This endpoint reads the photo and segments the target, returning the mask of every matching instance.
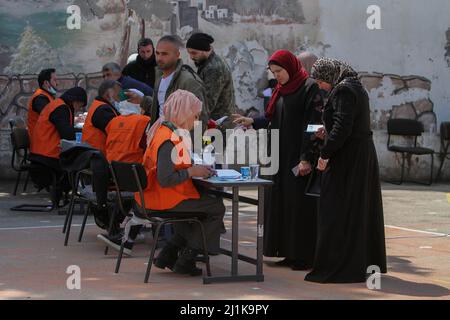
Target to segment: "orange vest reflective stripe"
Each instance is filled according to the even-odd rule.
[[[106,137],[106,133],[99,129],[95,127],[92,123],[92,118],[95,112],[99,107],[104,106],[109,106],[116,116],[118,115],[114,108],[105,102],[98,100],[94,100],[91,105],[88,112],[82,131],[82,141],[86,143],[105,154]]]
[[[44,108],[39,117],[33,132],[31,149],[31,153],[53,158],[59,159],[61,150],[60,146],[60,142],[61,138],[56,128],[53,123],[49,119],[52,112],[58,108],[67,104],[61,99],[56,99],[51,102]],[[70,122],[73,127],[73,118],[72,111],[68,107],[70,114]]]
[[[200,195],[194,185],[192,179],[187,180],[182,183],[175,186],[164,188],[160,185],[157,179],[157,156],[159,148],[166,140],[171,140],[175,145],[178,157],[175,167],[176,170],[186,169],[192,166],[192,164],[177,163],[188,156],[188,151],[178,136],[170,129],[163,125],[156,131],[154,138],[147,149],[144,155],[143,162],[147,175],[148,184],[144,192],[144,198],[147,209],[156,210],[168,210],[173,208],[183,201],[190,199],[199,199]],[[142,205],[138,192],[134,198],[141,207]]]
[[[27,125],[30,138],[31,136],[32,138],[32,133],[37,121],[39,117],[39,113],[35,112],[32,107],[33,102],[38,96],[42,95],[44,96],[51,102],[56,99],[51,95],[51,94],[44,90],[39,88],[34,93],[31,97],[28,102],[28,112]]]
[[[126,116],[119,116],[110,121],[110,122],[106,128],[106,157],[109,162],[115,161],[131,163],[141,163],[143,159],[144,151],[140,146],[140,143],[146,128],[150,121],[150,117],[142,115],[130,115]]]

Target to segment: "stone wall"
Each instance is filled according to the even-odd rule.
[[[436,133],[437,124],[437,118],[433,109],[434,105],[430,98],[431,84],[430,80],[420,76],[403,76],[388,74],[360,72],[361,81],[369,93],[371,100],[371,106],[372,128],[376,130],[386,130],[388,120],[400,118],[417,120],[423,123],[426,132]]]

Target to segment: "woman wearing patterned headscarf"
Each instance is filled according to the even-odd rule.
[[[269,127],[273,130],[279,130],[279,141],[271,141],[271,149],[275,150],[279,144],[279,170],[272,178],[274,185],[266,202],[268,206],[265,217],[264,244],[264,255],[270,257],[284,257],[284,260],[277,262],[278,265],[290,267],[295,270],[304,270],[311,269],[314,258],[316,238],[316,229],[317,203],[316,199],[305,195],[305,190],[312,165],[316,160],[312,151],[311,137],[304,133],[308,124],[321,123],[322,98],[319,93],[319,86],[310,78],[308,73],[294,54],[286,50],[279,50],[269,60],[268,66],[279,83],[275,88],[266,110],[265,116],[256,119],[240,117],[234,122],[246,126],[252,126],[256,129]],[[293,174],[293,168],[298,169],[299,174]]]
[[[386,259],[383,212],[377,155],[373,141],[370,122],[369,98],[358,78],[358,74],[347,64],[338,60],[322,58],[318,60],[313,66],[311,75],[323,90],[330,92],[323,114],[325,129],[325,139],[319,160],[318,168],[322,173],[322,181],[318,220],[318,241],[313,271],[306,276],[305,280],[322,283],[344,283],[365,282],[368,266],[377,266],[382,273],[386,273]]]

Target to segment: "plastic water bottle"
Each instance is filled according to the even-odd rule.
[[[205,147],[203,155],[204,164],[210,166],[211,166],[212,169],[215,169],[216,162],[215,155],[214,146],[211,144]]]
[[[206,145],[203,152],[203,161],[205,165],[211,166],[212,169],[215,169],[216,164],[215,153],[214,147],[212,143],[211,137],[204,137],[204,139],[203,140]]]

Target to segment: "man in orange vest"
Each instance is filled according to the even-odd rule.
[[[111,80],[105,80],[100,85],[98,91],[98,95],[93,101],[88,109],[88,113],[82,131],[82,141],[101,152],[100,156],[91,158],[90,167],[93,174],[93,188],[96,194],[97,205],[90,208],[99,223],[98,226],[105,229],[109,222],[109,209],[107,203],[107,193],[110,182],[110,176],[109,167],[105,157],[106,151],[106,128],[112,119],[120,115],[117,107],[121,85],[117,81]]]
[[[105,153],[108,162],[116,161],[132,163],[142,163],[144,153],[147,146],[146,137],[147,129],[150,123],[150,117],[143,115],[144,111],[139,105],[127,104],[122,103],[120,110],[121,114],[111,120],[105,129],[106,134]],[[100,207],[94,208],[94,214],[100,216],[109,217],[108,208],[106,203],[108,184],[110,177],[108,164],[103,162],[99,159],[93,159],[91,162],[91,167],[94,173],[95,179],[95,186],[98,204]],[[112,233],[120,237],[120,222],[125,218],[119,214],[114,222]],[[125,203],[124,206],[130,209],[133,203]]]
[[[100,85],[97,96],[89,107],[88,114],[82,130],[82,141],[99,150],[105,155],[106,136],[106,128],[112,119],[120,115],[120,114],[115,105],[118,103],[121,86],[117,81],[111,80],[106,80]]]
[[[37,121],[33,131],[32,139],[33,143],[30,149],[30,161],[38,163],[47,167],[55,172],[57,178],[62,178],[64,173],[61,168],[59,160],[61,151],[60,144],[61,139],[71,140],[75,140],[74,117],[75,113],[81,111],[87,103],[87,95],[85,90],[80,87],[75,87],[68,90],[58,99],[52,101],[43,109]],[[69,184],[65,181],[60,184],[64,185],[66,190]]]
[[[133,163],[142,163],[144,153],[147,147],[147,129],[149,129],[150,121],[150,117],[145,115],[144,116],[145,110],[138,105],[130,104],[126,104],[120,108],[121,115],[112,119],[106,128],[107,139],[106,137],[106,157],[109,162],[115,161]]]
[[[38,83],[39,87],[33,94],[30,99],[28,103],[28,116],[27,125],[30,138],[32,137],[33,130],[40,114],[46,105],[47,105],[54,100],[57,92],[58,82],[57,84],[56,69],[44,69],[39,73],[38,78]]]

